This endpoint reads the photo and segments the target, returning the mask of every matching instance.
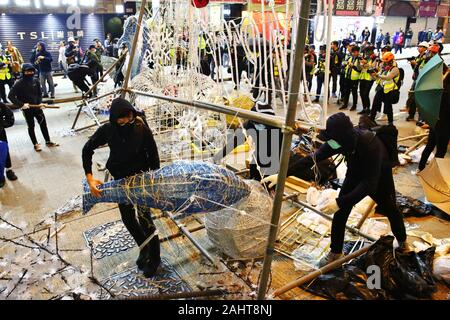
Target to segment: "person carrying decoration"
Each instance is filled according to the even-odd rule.
[[[151,130],[129,102],[122,98],[117,98],[112,101],[109,122],[99,128],[83,147],[82,154],[83,166],[87,182],[93,195],[97,197],[101,196],[100,186],[102,182],[94,178],[92,171],[92,158],[95,149],[107,144],[111,150],[106,167],[115,179],[120,179],[132,176],[139,173],[160,168],[160,163],[157,146]],[[143,270],[145,276],[150,277],[155,274],[160,263],[160,244],[156,229],[151,218],[151,213],[149,208],[127,204],[119,204],[119,210],[124,224],[140,248],[139,256],[136,262],[139,269]]]
[[[392,231],[398,242],[398,250],[409,252],[410,248],[406,241],[407,237],[403,218],[396,205],[396,195],[392,169],[392,160],[384,142],[373,132],[365,129],[355,128],[348,116],[341,112],[328,117],[326,125],[326,129],[320,133],[318,138],[324,142],[315,153],[296,161],[290,162],[287,176],[293,175],[297,172],[313,167],[315,163],[318,163],[340,153],[346,157],[347,170],[344,182],[337,198],[330,198],[324,203],[318,205],[317,209],[326,214],[334,214],[331,229],[331,251],[320,260],[319,266],[322,267],[344,256],[342,252],[343,248],[346,223],[353,207],[368,195],[377,203],[377,212],[384,214],[389,220]],[[269,187],[275,186],[277,179],[277,174],[264,179],[262,183],[270,183]]]

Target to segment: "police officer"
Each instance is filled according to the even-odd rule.
[[[319,55],[315,72],[316,77],[317,81],[316,95],[316,99],[312,101],[314,102],[319,102],[319,99],[324,81],[325,75],[325,69],[326,49],[326,45],[322,45],[319,49]]]
[[[344,62],[345,68],[345,80],[343,99],[343,106],[338,109],[341,110],[347,109],[351,92],[353,99],[353,104],[350,111],[356,110],[358,97],[358,86],[360,77],[361,67],[360,48],[357,46],[352,46],[351,51],[351,56]]]
[[[366,48],[360,61],[361,63],[361,69],[359,85],[360,91],[360,95],[363,107],[363,109],[357,114],[370,114],[370,99],[369,95],[374,81],[370,73],[374,71],[373,66],[374,68],[374,61],[375,57],[374,52],[374,46],[370,46]]]

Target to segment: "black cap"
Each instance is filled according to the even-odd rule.
[[[89,46],[89,50],[97,48],[96,47],[96,46],[92,44],[92,45]]]
[[[348,116],[344,112],[340,112],[330,116],[327,120],[326,125],[326,129],[321,131],[318,136],[319,140],[326,141],[331,139],[338,140],[343,140],[339,139],[353,131],[353,124]]]
[[[28,63],[24,63],[22,66],[22,72],[28,71],[32,70],[32,71],[36,72],[36,68],[32,65],[34,64]]]

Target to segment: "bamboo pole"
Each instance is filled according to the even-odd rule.
[[[358,229],[359,230],[362,226],[372,211],[376,204],[374,200],[373,202],[372,198],[371,201],[369,205],[367,207],[363,215],[359,221],[356,227],[356,229]]]
[[[292,289],[302,285],[311,281],[321,275],[338,268],[343,264],[365,253],[369,250],[371,246],[367,246],[346,256],[340,259],[336,260],[325,266],[315,271],[314,271],[307,275],[293,281],[274,291],[272,295],[274,298]]]
[[[404,154],[407,155],[410,153],[423,143],[427,140],[428,134],[427,136],[422,138],[422,139],[406,150]]]
[[[149,92],[145,92],[136,90],[125,90],[128,92],[143,96],[154,98],[161,100],[172,102],[207,110],[226,114],[247,119],[279,128],[284,128],[284,123],[281,117],[266,115],[254,111],[246,110],[234,107],[193,100],[190,100],[174,97]]]
[[[424,134],[422,134],[409,136],[401,138],[398,139],[397,142],[400,142],[412,139],[418,138],[422,138],[428,136],[428,133]]]
[[[136,53],[136,49],[139,37],[141,30],[141,26],[147,3],[147,0],[142,0],[140,9],[136,28],[136,32],[133,38],[133,41],[130,54],[129,55],[129,60],[128,65],[124,79],[123,87],[125,90],[128,89],[132,68],[134,62],[134,58]],[[122,91],[121,95],[123,99],[124,97],[125,99],[126,91]]]
[[[300,86],[304,55],[304,48],[307,35],[307,30],[308,24],[306,22],[309,16],[310,4],[310,0],[304,0],[301,2],[300,13],[298,20],[298,28],[296,36],[294,58],[290,70],[290,78],[289,99],[284,128],[279,172],[278,175],[276,191],[273,207],[269,235],[264,261],[260,279],[257,298],[260,300],[265,299],[274,251],[274,246],[277,235],[281,209],[284,193],[284,189],[289,163],[289,154],[291,146],[293,130],[291,129],[294,127],[297,108],[298,94]]]

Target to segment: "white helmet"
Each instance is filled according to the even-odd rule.
[[[419,42],[418,47],[422,47],[429,48],[429,43],[425,41],[424,41],[420,43]]]
[[[69,44],[71,42],[75,42],[75,41],[74,37],[69,37],[68,40]]]

